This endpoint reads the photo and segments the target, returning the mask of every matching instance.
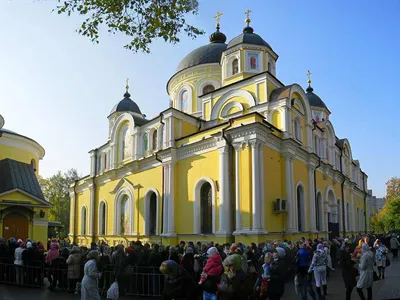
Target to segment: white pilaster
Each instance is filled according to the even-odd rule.
[[[169,176],[168,164],[164,164],[166,165],[163,165],[163,171],[164,177],[163,181],[164,186],[163,195],[163,230],[162,235],[165,236],[167,235],[168,231],[168,218],[169,214],[168,207],[168,174]]]
[[[219,179],[220,183],[219,212],[219,229],[216,235],[220,235],[225,236],[231,234],[231,227],[230,223],[231,217],[231,211],[229,190],[229,150],[228,145],[224,142],[219,148]]]
[[[240,155],[241,145],[236,145],[234,146],[235,152],[235,205],[236,219],[235,232],[238,233],[241,231],[241,219],[240,198]]]
[[[168,188],[169,186],[168,201],[168,236],[175,236],[176,234],[175,229],[174,212],[174,164],[172,163],[168,165],[168,171],[169,175],[168,176],[169,181]]]
[[[260,222],[260,228],[262,232],[266,234],[267,233],[265,227],[265,197],[264,192],[265,194],[264,186],[265,188],[264,179],[264,153],[263,151],[264,147],[262,143],[261,142],[259,149],[259,167],[260,165],[259,172],[259,181],[258,181],[260,193],[260,210],[259,214]]]
[[[139,140],[139,133],[136,131],[133,135],[133,152],[132,150],[133,158],[134,160],[138,160],[141,152]]]
[[[96,151],[94,150],[90,152],[90,177],[95,177],[96,175]]]
[[[287,153],[286,155],[285,153],[285,183],[286,193],[287,205],[286,228],[286,232],[294,232],[296,231],[295,220],[295,211],[296,206],[295,205],[293,179],[293,157],[291,154]]]
[[[316,209],[315,205],[316,203],[315,194],[314,177],[314,173],[315,167],[312,165],[308,165],[308,175],[309,205],[310,209],[309,213],[308,218],[310,221],[309,225],[310,227],[310,231],[312,232],[316,232]]]
[[[89,235],[94,235],[94,231],[95,211],[95,192],[94,183],[91,183],[89,187],[90,191],[90,200],[89,219],[89,232],[88,230]],[[94,180],[93,178],[92,180]]]
[[[357,231],[356,230],[356,226],[355,219],[356,221],[355,210],[354,195],[354,191],[351,187],[350,192],[350,220],[351,226],[350,230],[353,232]]]
[[[282,115],[283,131],[283,138],[285,139],[290,137],[291,135],[291,113],[288,107],[286,105],[282,110]]]
[[[259,167],[260,169],[259,160],[259,151],[260,143],[257,141],[251,141],[250,143],[252,151],[251,153],[252,155],[252,231],[258,231],[261,229],[260,222],[260,217],[261,209],[260,205],[261,201],[260,202],[259,175]]]
[[[310,125],[306,119],[306,123],[307,122],[305,126],[306,134],[306,139],[307,145],[305,145],[305,149],[306,148],[308,152],[312,152],[313,148],[313,137],[312,132],[313,126],[311,124]]]
[[[72,192],[70,194],[70,229],[69,227],[70,232],[69,235],[75,236],[75,215],[76,199],[75,194],[76,193]]]

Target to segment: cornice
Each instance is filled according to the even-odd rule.
[[[27,137],[22,136],[18,134],[15,134],[9,133],[5,131],[1,131],[0,145],[2,145],[16,148],[25,151],[32,153],[37,159],[41,159],[43,158],[45,154],[45,150],[44,149],[40,144],[33,140]]]
[[[212,151],[217,149],[217,139],[214,137],[213,137],[202,140],[189,144],[184,145],[178,149],[177,158],[179,159],[183,159],[196,155],[202,154],[207,152]]]

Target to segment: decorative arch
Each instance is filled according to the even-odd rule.
[[[87,235],[88,231],[88,219],[87,214],[88,210],[86,206],[87,205],[83,205],[81,209],[81,214],[80,218],[81,224],[81,235]]]
[[[251,93],[245,90],[231,90],[220,97],[212,109],[211,114],[211,119],[217,119],[220,112],[225,103],[227,103],[231,98],[236,97],[240,97],[245,99],[249,105],[251,107],[256,105],[259,103],[254,98]]]
[[[159,147],[159,136],[158,138],[159,130],[156,128],[152,128],[149,133],[149,140],[150,142],[149,149],[153,151],[157,150]]]
[[[159,235],[160,233],[159,223],[160,213],[159,215],[160,202],[159,204],[160,195],[157,189],[153,188],[149,188],[145,194],[144,201],[145,226],[145,235],[148,237],[152,235],[153,235],[151,228],[152,226],[152,207],[151,203],[152,199],[152,195],[155,195],[156,198],[155,203],[156,208],[155,211],[155,230],[154,235]]]
[[[105,200],[101,200],[99,204],[98,213],[98,234],[101,235],[106,235],[107,231],[107,225],[108,213],[107,204]]]
[[[200,234],[201,232],[201,190],[202,186],[206,183],[210,184],[212,196],[211,195],[212,207],[212,233],[216,233],[216,190],[215,183],[211,178],[207,177],[203,177],[199,179],[195,185],[194,190],[194,234]]]
[[[175,106],[177,109],[189,114],[193,112],[192,108],[193,92],[193,88],[189,85],[185,85],[180,88],[177,94],[176,100],[175,101],[176,105]],[[185,92],[187,93],[186,104],[186,111],[184,111],[184,107],[182,107],[182,97]]]
[[[306,196],[306,192],[304,184],[300,181],[296,184],[296,190],[295,188],[296,194],[296,206],[297,216],[296,214],[297,225],[298,231],[301,232],[306,231],[306,200],[305,202]]]
[[[294,98],[292,102],[293,107],[294,106],[297,105],[298,107],[298,111],[303,115],[305,115],[305,110],[303,104],[298,98]]]
[[[221,112],[221,117],[226,117],[231,113],[229,113],[231,109],[236,108],[240,111],[243,111],[244,109],[243,105],[239,102],[235,101],[231,102],[230,102],[224,106]]]
[[[225,78],[233,76],[242,72],[241,67],[240,59],[240,55],[239,51],[234,54],[231,54],[225,61],[226,64],[224,68],[225,72]],[[235,74],[233,74],[233,62],[236,58],[238,62],[238,72]]]
[[[221,83],[217,80],[213,78],[206,78],[202,80],[197,84],[197,106],[196,108],[197,112],[203,111],[202,110],[202,100],[199,96],[203,95],[203,90],[205,86],[210,84],[214,86],[216,88],[214,89],[219,89],[221,87]]]
[[[120,188],[116,194],[115,198],[114,213],[114,235],[121,235],[121,221],[123,217],[126,225],[124,235],[132,235],[134,231],[134,225],[133,227],[134,222],[133,217],[134,219],[134,200],[133,191],[126,186]],[[121,213],[123,209],[122,205],[125,200],[128,202],[124,209],[125,211],[125,218]]]

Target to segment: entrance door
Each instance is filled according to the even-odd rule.
[[[6,215],[3,220],[3,236],[5,240],[7,240],[12,237],[16,237],[14,238],[19,239],[26,240],[28,237],[28,233],[29,223],[27,218],[23,215],[19,213],[11,213],[7,215]]]

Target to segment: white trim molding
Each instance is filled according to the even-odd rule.
[[[122,187],[116,194],[114,204],[115,202],[114,209],[114,235],[121,235],[121,201],[123,200],[124,196],[128,196],[127,202],[128,200],[128,210],[126,213],[129,217],[129,225],[124,235],[137,235],[134,231],[134,225],[133,227],[134,221],[134,194],[132,190],[130,188],[126,187]]]
[[[144,219],[145,236],[150,237],[151,213],[151,204],[150,206],[151,195],[154,193],[156,196],[156,224],[155,235],[160,235],[159,225],[160,213],[160,195],[157,189],[153,188],[151,188],[146,191],[144,199],[144,215],[145,215]]]
[[[211,115],[210,120],[217,119],[221,109],[227,101],[234,97],[240,97],[245,99],[248,103],[250,107],[254,106],[258,104],[258,101],[253,97],[251,93],[245,90],[231,90],[220,97],[212,108],[211,113]]]

